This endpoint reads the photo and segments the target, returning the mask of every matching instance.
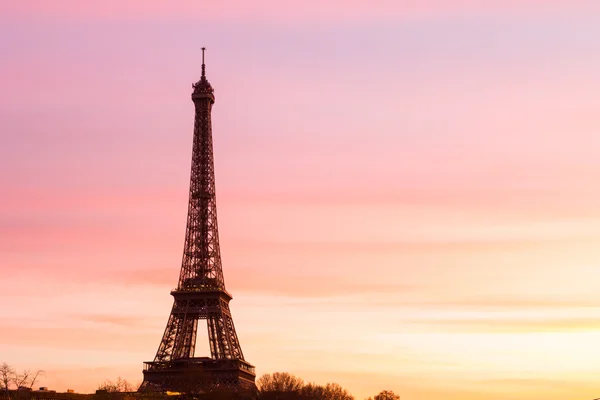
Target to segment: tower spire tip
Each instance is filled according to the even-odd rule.
[[[206,48],[204,47],[201,48],[202,52],[202,77],[205,77],[205,63],[204,59],[205,53]]]

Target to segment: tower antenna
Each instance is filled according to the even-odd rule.
[[[207,48],[203,47],[201,48],[202,52],[202,77],[205,77],[205,59],[204,61],[205,49]]]

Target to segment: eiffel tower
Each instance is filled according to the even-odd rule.
[[[228,304],[232,297],[226,289],[222,269],[218,233],[211,120],[211,110],[215,100],[214,91],[205,75],[204,52],[206,48],[202,48],[202,76],[193,86],[192,100],[195,106],[195,114],[191,176],[186,233],[182,265],[177,288],[170,292],[175,301],[154,361],[144,363],[144,380],[138,391],[200,392],[218,388],[253,388],[255,377],[254,366],[245,361]],[[195,347],[199,320],[206,320],[211,357],[195,357]]]

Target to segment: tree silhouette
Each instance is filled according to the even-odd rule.
[[[288,373],[280,373],[266,374],[260,377],[257,381],[259,391],[258,396],[258,400],[354,400],[354,397],[345,389],[336,383],[329,383],[323,386],[312,383],[305,384],[302,379]]]
[[[0,384],[2,385],[2,389],[5,390],[7,398],[10,398],[10,387],[13,381],[13,377],[15,373],[15,370],[5,362],[0,366]]]
[[[97,390],[105,391],[109,393],[124,392],[132,392],[136,389],[126,380],[121,377],[117,377],[116,383],[109,380],[107,380],[102,383],[98,386]]]
[[[309,383],[303,387],[302,392],[303,398],[313,400],[354,400],[354,398],[346,389],[342,388],[339,384],[335,383],[329,383],[324,386],[313,384],[315,383]]]
[[[393,391],[389,390],[384,390],[374,397],[374,400],[400,400],[400,396],[394,393]]]
[[[286,372],[276,372],[272,374],[266,374],[260,377],[256,382],[258,388],[261,393],[268,392],[299,392],[304,386],[304,380]]]

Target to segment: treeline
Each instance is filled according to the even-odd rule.
[[[328,383],[325,385],[319,385],[315,383],[306,383],[300,378],[285,372],[281,373],[277,372],[272,374],[266,374],[257,379],[257,400],[354,400],[355,398],[345,389],[336,383]],[[399,400],[400,396],[389,390],[385,390],[372,397],[370,397],[366,400]]]
[[[256,391],[217,389],[202,393],[189,393],[178,396],[166,396],[172,399],[178,397],[183,400],[191,399],[200,400],[349,400],[356,400],[347,390],[336,383],[328,383],[324,385],[308,382],[287,372],[278,372],[271,374],[264,374],[256,380]],[[2,363],[0,367],[0,397],[10,399],[17,395],[17,389],[22,388],[31,389],[45,373],[41,370],[25,370],[18,372],[6,363]],[[80,395],[101,399],[117,399],[132,398],[149,400],[166,398],[164,394],[156,393],[136,393],[137,385],[133,385],[119,376],[116,381],[105,381],[98,386],[96,395]],[[384,390],[379,393],[364,400],[399,400],[400,396],[389,390]]]
[[[256,380],[256,390],[249,391],[245,390],[215,389],[200,393],[189,393],[176,396],[183,400],[191,399],[198,400],[355,400],[354,396],[350,394],[347,390],[336,383],[329,383],[322,385],[310,382],[306,383],[303,379],[286,372],[278,372],[271,374],[264,374]],[[98,386],[98,390],[108,394],[113,393],[133,391],[133,386],[123,379],[119,377],[116,382],[106,381]],[[399,400],[400,396],[389,390],[385,390],[372,397],[365,400]],[[156,399],[157,393],[138,393],[136,397],[149,400]]]

